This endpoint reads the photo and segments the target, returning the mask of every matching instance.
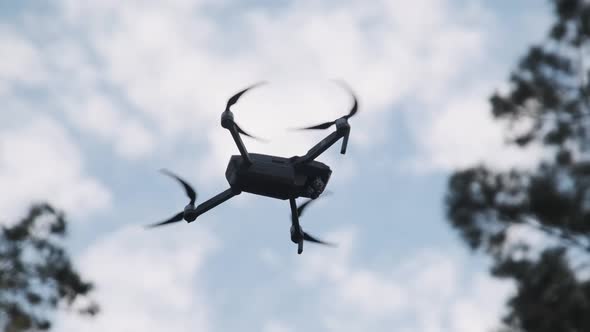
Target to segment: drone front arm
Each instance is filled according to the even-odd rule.
[[[298,247],[298,254],[301,254],[303,250],[304,233],[299,223],[299,215],[296,203],[295,198],[290,198],[290,204],[292,221],[291,230],[290,228],[292,242],[297,243]]]
[[[334,132],[322,140],[313,147],[303,156],[297,159],[297,163],[303,163],[311,161],[316,158],[328,149],[340,139],[344,135]]]
[[[346,152],[347,147],[349,138],[349,132],[347,132],[343,137],[343,142],[341,148],[341,154],[345,154]]]
[[[339,140],[343,137],[343,142],[340,153],[345,155],[350,131],[350,126],[346,120],[347,119],[340,119],[336,121],[337,130],[329,135],[323,139],[309,150],[304,156],[297,158],[296,163],[304,163],[309,162],[313,160],[323,153],[333,145]]]
[[[190,213],[195,219],[206,212],[235,196],[241,192],[236,192],[234,189],[230,188],[200,204]]]
[[[290,205],[292,221],[292,225],[297,228],[299,229],[300,228],[299,219],[299,213],[297,207],[296,202],[294,198],[290,198]]]

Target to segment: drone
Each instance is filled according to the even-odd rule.
[[[228,100],[225,109],[221,115],[221,126],[229,131],[238,149],[240,154],[231,156],[225,174],[230,188],[203,202],[195,207],[197,193],[185,180],[165,169],[160,171],[179,182],[183,187],[190,201],[183,210],[167,220],[147,226],[156,227],[177,222],[184,220],[189,223],[194,221],[201,215],[223,203],[231,198],[244,192],[282,200],[289,200],[291,213],[291,225],[290,229],[291,241],[298,246],[298,254],[302,254],[304,241],[333,246],[334,244],[320,240],[303,231],[299,219],[306,207],[323,194],[332,172],[329,166],[321,162],[314,160],[342,138],[341,155],[346,153],[351,127],[347,121],[358,112],[358,102],[354,93],[346,84],[339,82],[352,95],[353,103],[349,113],[333,121],[298,129],[305,130],[325,130],[335,125],[335,130],[310,149],[305,155],[287,158],[271,155],[249,153],[240,135],[256,139],[241,128],[234,120],[234,114],[230,109],[244,93],[267,82],[259,82],[239,91]],[[299,206],[295,203],[297,198],[308,198],[308,200]]]

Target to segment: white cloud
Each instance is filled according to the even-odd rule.
[[[22,214],[25,208],[34,201],[48,201],[58,208],[63,209],[74,217],[85,216],[92,212],[109,207],[111,198],[110,192],[97,180],[85,174],[81,155],[74,141],[60,125],[50,118],[46,117],[39,117],[19,128],[11,129],[0,132],[0,184],[1,182],[0,195],[4,198],[0,202],[0,209],[5,213],[3,217],[11,219],[15,216]]]
[[[57,329],[63,331],[155,331],[212,331],[206,294],[200,283],[203,266],[208,256],[218,247],[218,243],[213,236],[201,227],[197,232],[178,232],[171,229],[156,232],[134,227],[128,227],[95,242],[79,259],[80,268],[86,276],[96,283],[96,299],[101,306],[101,312],[96,318],[86,319],[69,315],[62,315],[58,321]]]
[[[114,104],[112,100],[98,93],[90,93],[76,102],[72,99],[66,101],[66,107],[67,113],[80,130],[84,133],[90,133],[102,140],[113,144],[118,155],[124,158],[132,160],[144,157],[151,153],[155,145],[153,136],[139,119],[128,115],[118,106]]]
[[[228,28],[222,16],[231,2],[191,1],[180,0],[163,4],[128,1],[122,4],[109,1],[78,2],[63,0],[58,4],[58,15],[50,18],[51,26],[59,26],[63,31],[43,49],[43,62],[32,42],[15,30],[4,29],[0,36],[10,48],[10,66],[0,67],[0,76],[10,82],[23,79],[58,81],[65,85],[53,92],[57,105],[65,104],[68,115],[79,128],[112,144],[119,155],[129,159],[146,158],[163,146],[207,142],[208,151],[195,160],[206,181],[226,163],[229,155],[237,153],[229,134],[219,126],[219,115],[227,98],[243,86],[262,79],[270,80],[273,84],[244,97],[244,105],[238,105],[237,120],[254,133],[275,139],[269,146],[246,140],[250,150],[287,155],[304,153],[321,135],[279,134],[284,128],[330,120],[342,114],[349,106],[347,97],[337,87],[317,83],[333,77],[348,80],[361,98],[361,111],[353,123],[350,151],[383,141],[390,126],[383,120],[409,97],[427,105],[429,111],[417,113],[421,125],[412,127],[419,153],[407,166],[423,171],[446,170],[487,160],[496,167],[505,167],[513,162],[530,165],[539,151],[523,154],[518,149],[504,149],[499,126],[491,122],[485,101],[490,90],[475,94],[462,88],[470,83],[456,84],[463,74],[494,60],[487,54],[491,45],[493,17],[480,3],[470,3],[464,6],[450,0],[417,0],[410,4],[387,0],[375,1],[368,5],[362,1],[351,0],[337,3],[298,1],[274,8],[248,7],[232,18],[232,29]],[[470,79],[476,86],[490,77]],[[6,82],[0,82],[0,90],[7,90]],[[43,29],[42,23],[28,29]],[[219,18],[206,13],[219,13]]]
[[[456,82],[443,88],[438,83],[449,84],[444,80],[433,80],[435,85],[427,84],[434,92],[418,98],[420,105],[407,113],[411,129],[415,139],[417,151],[409,161],[404,161],[403,167],[415,172],[448,171],[484,163],[492,168],[503,170],[513,167],[528,169],[537,165],[540,160],[548,155],[538,144],[522,149],[506,144],[506,124],[492,117],[489,98],[493,92],[507,88],[506,78],[515,62],[507,63],[500,63],[495,54],[498,49],[514,48],[505,52],[523,51],[510,46],[519,43],[525,47],[530,43],[537,42],[543,38],[550,21],[549,6],[541,6],[522,14],[519,18],[521,29],[527,33],[516,34],[503,17],[482,8],[483,4],[474,2],[472,9],[476,17],[480,17],[482,21],[479,32],[460,30],[455,30],[459,39],[468,40],[479,35],[485,37],[478,43],[470,43],[478,48],[480,52],[474,51],[471,63],[464,63],[453,54],[444,52],[436,58],[441,61],[437,67],[442,71],[453,68],[450,73],[469,73]],[[453,45],[453,37],[436,43],[448,46]],[[514,62],[520,55],[514,54]]]
[[[464,267],[465,259],[446,254],[440,250],[426,250],[409,256],[391,269],[361,266],[353,262],[355,231],[348,229],[333,233],[328,238],[339,241],[340,247],[334,250],[316,251],[309,250],[302,256],[298,256],[296,264],[284,267],[297,271],[295,276],[302,293],[306,293],[305,302],[311,311],[316,329],[334,331],[382,330],[383,326],[402,331],[460,332],[483,331],[498,325],[502,305],[511,287],[480,273],[471,276]],[[200,282],[205,273],[207,258],[218,249],[218,241],[205,229],[201,228],[195,233],[170,228],[155,232],[129,227],[100,239],[78,258],[81,270],[97,284],[96,296],[103,309],[100,315],[90,320],[64,314],[57,321],[57,329],[65,331],[134,331],[140,329],[147,332],[173,329],[179,331],[213,331],[217,324],[210,319],[220,314],[212,311],[209,295]],[[268,332],[283,332],[292,331],[303,322],[273,317],[266,320],[262,317],[262,330]],[[304,289],[313,287],[321,290],[313,295]],[[280,297],[282,293],[280,288],[269,293]]]
[[[390,0],[329,2],[293,1],[279,8],[250,7],[228,19],[226,15],[235,3],[179,0],[171,2],[119,1],[60,1],[57,10],[34,14],[28,29],[4,29],[0,34],[0,54],[11,54],[10,60],[0,64],[0,94],[10,92],[15,82],[45,82],[48,107],[61,110],[79,132],[111,144],[119,156],[130,159],[148,158],[164,146],[203,143],[205,152],[185,164],[197,165],[201,181],[224,180],[222,171],[230,155],[238,152],[228,133],[219,126],[219,117],[227,98],[242,87],[264,78],[273,83],[248,93],[235,108],[236,120],[248,131],[274,140],[268,146],[245,139],[250,150],[283,155],[302,154],[326,133],[282,133],[285,128],[318,123],[338,117],[350,107],[349,97],[327,79],[342,78],[359,94],[361,108],[358,117],[351,120],[352,134],[348,158],[355,156],[355,149],[382,142],[390,126],[384,119],[408,98],[432,105],[413,130],[422,153],[419,159],[428,170],[466,165],[478,158],[492,157],[496,160],[521,157],[499,152],[499,134],[483,112],[470,111],[484,108],[485,96],[457,90],[455,84],[469,66],[480,65],[487,41],[487,11],[478,7],[459,8],[452,0],[415,0],[410,3]],[[467,276],[461,259],[432,251],[410,256],[392,271],[357,265],[353,259],[354,230],[346,230],[325,238],[339,240],[340,247],[332,251],[307,251],[296,263],[297,279],[302,288],[320,285],[321,322],[329,330],[366,330],[380,320],[403,331],[480,331],[496,323],[508,287],[481,275]],[[97,281],[99,299],[105,311],[94,322],[63,317],[59,331],[110,331],[211,330],[206,298],[199,282],[204,261],[214,246],[208,237],[162,240],[162,233],[147,233],[126,229],[96,242],[80,259],[82,270]],[[53,197],[74,212],[89,212],[108,206],[110,196],[100,183],[84,174],[83,163],[71,137],[52,120],[40,120],[24,128],[0,133],[0,182],[6,184],[0,209],[13,208],[32,197]],[[294,330],[289,323],[273,319],[263,326],[268,332]],[[284,267],[275,255],[263,251],[260,258],[278,270]],[[48,41],[28,39],[31,34],[58,31]],[[338,158],[339,143],[320,159],[330,162]],[[353,173],[355,164],[351,163],[346,172]],[[482,147],[494,147],[486,153]]]
[[[275,320],[270,320],[264,325],[263,332],[290,332],[294,330],[288,326],[283,322],[282,322]]]
[[[137,117],[127,116],[111,95],[107,97],[99,93],[100,89],[98,82],[99,69],[90,64],[87,51],[69,40],[60,40],[46,47],[41,47],[15,30],[6,28],[0,26],[0,52],[8,55],[0,65],[0,94],[6,103],[18,104],[20,102],[25,102],[46,111],[56,109],[64,110],[78,128],[84,133],[91,133],[104,140],[111,142],[122,157],[133,159],[146,156],[153,148],[153,137]],[[20,85],[40,89],[49,94],[49,101],[28,97],[24,98],[11,92]],[[19,112],[13,107],[6,107],[14,112]],[[3,114],[4,118],[16,115]],[[3,53],[2,47],[7,48]]]
[[[466,94],[436,105],[437,109],[423,112],[419,116],[415,116],[414,131],[419,148],[419,154],[406,165],[415,171],[449,170],[472,166],[478,163],[483,163],[497,169],[507,169],[511,167],[533,168],[544,155],[542,147],[535,145],[522,149],[515,146],[506,146],[506,124],[493,120],[485,95],[483,93],[473,95]],[[424,126],[424,117],[428,119]]]
[[[411,254],[388,272],[383,269],[361,267],[354,263],[352,254],[353,250],[354,231],[349,229],[327,236],[342,245],[335,251],[308,251],[295,270],[299,272],[296,277],[303,285],[320,287],[323,291],[318,306],[322,307],[324,326],[327,330],[352,331],[360,329],[378,330],[379,323],[384,322],[388,326],[395,326],[397,330],[408,331],[451,331],[455,332],[484,331],[499,326],[504,302],[513,288],[510,284],[493,279],[482,272],[474,274],[463,267],[466,259],[434,248]]]
[[[24,38],[15,30],[0,24],[0,54],[3,54],[2,61],[0,61],[0,84],[4,81],[31,84],[40,83],[47,79],[47,73],[42,60],[32,42]]]
[[[280,257],[273,249],[269,248],[264,248],[260,251],[259,255],[259,259],[268,266],[272,268],[277,268],[281,267],[281,262]]]
[[[353,0],[328,4],[302,0],[271,9],[260,7],[248,8],[232,19],[232,28],[228,29],[225,18],[207,15],[204,6],[222,11],[228,3],[178,1],[162,4],[128,1],[121,3],[98,1],[83,3],[63,0],[58,4],[58,16],[51,17],[51,26],[59,25],[64,33],[57,34],[43,60],[52,71],[51,78],[65,84],[54,93],[58,103],[70,103],[68,114],[77,126],[102,139],[108,136],[120,155],[132,159],[150,156],[160,145],[208,141],[211,150],[199,159],[200,167],[212,172],[227,161],[228,154],[236,152],[231,139],[219,139],[220,135],[230,136],[219,125],[219,115],[227,98],[241,87],[261,79],[279,82],[280,89],[264,88],[252,93],[252,105],[241,107],[236,117],[245,127],[262,136],[273,134],[287,127],[326,121],[341,115],[349,106],[349,101],[338,87],[317,83],[332,78],[341,78],[349,82],[360,96],[361,108],[358,119],[353,119],[352,145],[350,150],[383,141],[388,125],[383,120],[403,98],[417,95],[424,99],[435,99],[444,95],[466,67],[480,59],[485,37],[486,12],[475,6],[461,8],[449,0],[418,0],[409,5],[393,1],[375,1],[369,6],[364,2]],[[277,153],[284,155],[306,151],[318,136],[309,135],[284,135],[268,146],[250,142],[251,150]],[[105,87],[118,93],[96,94]],[[38,24],[29,29],[40,29],[44,25]]]

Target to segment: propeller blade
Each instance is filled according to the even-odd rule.
[[[302,216],[303,212],[308,205],[309,204],[315,200],[316,199],[309,199],[298,207],[297,210],[299,218],[300,217]],[[330,191],[325,191],[319,198],[327,196],[327,195],[331,195],[333,193]]]
[[[240,91],[227,100],[227,104],[225,110],[225,112],[229,112],[230,107],[236,103],[243,94],[249,90],[259,86],[267,83],[266,81],[262,81],[254,84]],[[266,141],[262,139],[254,136],[244,131],[237,123],[233,122],[236,128],[239,133],[248,137],[261,141]]]
[[[267,142],[267,140],[254,136],[244,131],[238,124],[234,122],[234,124],[238,132],[241,134],[256,140],[264,142]]]
[[[254,84],[240,91],[234,95],[228,100],[225,111],[229,111],[229,108],[237,102],[242,95],[246,92],[251,89],[267,83],[266,81],[262,81]]]
[[[355,95],[351,93],[354,101],[354,103],[348,115],[345,116],[347,120],[353,116],[357,113],[358,109],[358,101]]]
[[[315,243],[329,246],[334,247],[336,246],[336,244],[328,242],[323,241],[316,238],[312,236],[305,232],[303,232],[303,239],[306,241]]]
[[[165,221],[153,224],[147,225],[146,228],[152,228],[161,226],[172,223],[182,221],[183,219],[184,212],[182,211],[177,214],[169,219]]]
[[[358,109],[358,101],[356,96],[348,84],[341,80],[332,80],[336,83],[341,86],[349,92],[353,99],[353,106],[352,106],[350,111],[349,112],[345,117],[347,119],[351,118],[353,116],[357,113]]]
[[[185,181],[178,176],[171,172],[165,169],[163,169],[159,170],[164,174],[165,174],[175,179],[181,183],[184,188],[187,195],[190,199],[190,204],[194,205],[195,201],[196,201],[197,195],[194,189]]]
[[[303,213],[303,212],[307,206],[309,204],[314,201],[311,199],[309,199],[309,200],[300,205],[297,209],[298,216],[301,217]]]
[[[353,116],[358,112],[358,100],[356,96],[352,90],[347,84],[342,81],[338,80],[332,80],[344,88],[349,92],[353,99],[353,105],[350,110],[348,114],[343,117],[347,120]],[[330,121],[332,122],[327,122],[317,125],[303,128],[299,128],[299,130],[312,130],[321,129],[319,130],[327,129],[336,123],[336,121]]]
[[[300,128],[297,129],[301,130],[308,130],[323,129],[327,129],[336,123],[334,122],[336,121],[329,121],[331,122],[327,122],[317,125],[308,127]]]

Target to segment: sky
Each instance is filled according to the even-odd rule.
[[[420,0],[411,1],[253,0],[90,1],[58,0],[52,2],[10,1],[0,2],[0,199],[1,223],[10,223],[21,217],[32,202],[47,201],[66,212],[70,223],[68,245],[80,270],[97,284],[95,295],[103,312],[92,320],[61,312],[55,319],[56,331],[261,331],[265,332],[316,331],[414,331],[437,332],[489,331],[498,325],[513,284],[488,277],[486,258],[471,254],[444,218],[445,185],[451,171],[485,162],[498,170],[513,165],[530,168],[542,153],[535,146],[526,151],[504,147],[503,125],[492,121],[487,100],[492,92],[506,90],[508,74],[529,45],[543,39],[552,15],[546,1]],[[230,95],[261,79],[270,83],[247,93],[233,109],[237,122],[247,131],[270,140],[267,144],[244,138],[248,151],[286,156],[301,155],[329,132],[297,132],[288,129],[335,119],[348,111],[352,100],[332,79],[345,80],[359,96],[359,113],[349,121],[352,127],[347,155],[339,155],[339,143],[317,159],[330,165],[333,172],[328,188],[335,194],[314,202],[300,223],[307,232],[340,245],[334,249],[307,244],[301,256],[289,238],[289,203],[242,193],[188,225],[183,223],[148,231],[141,226],[163,220],[183,209],[187,201],[179,185],[157,172],[162,168],[170,169],[190,181],[198,191],[200,202],[228,188],[224,173],[230,155],[239,153],[228,132],[220,127],[220,115]]]

